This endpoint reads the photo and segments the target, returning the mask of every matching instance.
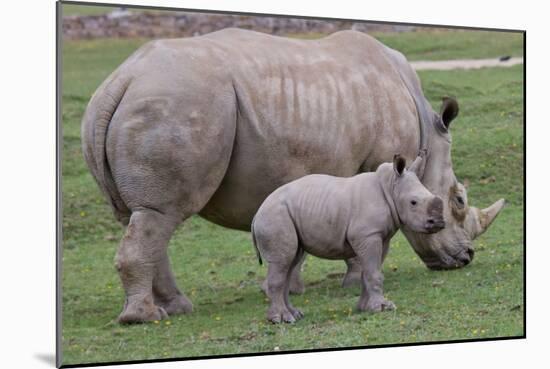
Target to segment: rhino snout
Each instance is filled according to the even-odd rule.
[[[443,215],[443,200],[437,196],[432,199],[428,205],[427,214],[428,212],[428,217],[426,221],[425,228],[428,233],[434,233],[439,231],[445,228],[445,223]]]
[[[439,259],[433,260],[424,260],[428,268],[434,270],[447,270],[460,268],[465,266],[471,263],[474,257],[475,253],[473,247],[466,247],[468,248],[460,252],[454,256],[445,256]]]
[[[429,216],[434,218],[438,218],[442,219],[443,217],[443,203],[442,199],[438,196],[435,196],[429,203],[427,211]]]

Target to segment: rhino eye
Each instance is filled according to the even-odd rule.
[[[464,205],[464,200],[461,196],[457,196],[456,199],[458,203],[459,204],[463,207],[465,204]]]
[[[416,206],[417,205],[417,201],[415,200],[411,200],[410,202],[412,206]]]

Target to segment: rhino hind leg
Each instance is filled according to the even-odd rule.
[[[190,313],[193,309],[191,302],[177,286],[167,252],[168,243],[176,227],[192,215],[198,214],[219,187],[228,169],[235,137],[236,107],[232,85],[228,84],[216,87],[208,86],[215,94],[205,103],[202,90],[192,94],[179,94],[171,84],[164,86],[162,81],[155,85],[155,91],[165,89],[167,95],[128,99],[121,103],[109,126],[105,148],[114,183],[131,215],[128,227],[117,256],[117,267],[128,299],[118,321],[125,322],[140,322],[164,318],[168,314]],[[130,87],[128,93],[139,94]]]
[[[291,270],[289,286],[289,294],[300,295],[305,292],[305,285],[301,276],[305,259],[305,253],[303,253],[297,261],[295,266]],[[261,285],[261,290],[267,295],[267,277]]]
[[[292,221],[285,212],[286,207],[279,207],[256,215],[253,228],[255,243],[262,257],[268,264],[267,278],[264,284],[266,293],[270,301],[270,305],[267,312],[267,320],[273,323],[292,323],[303,317],[303,313],[290,304],[289,297],[290,281],[293,270],[303,258],[303,251],[299,246],[297,235]]]
[[[296,319],[291,311],[286,304],[288,291],[288,278],[290,271],[290,262],[275,262],[273,263],[269,263],[268,270],[268,279],[267,294],[270,301],[270,305],[267,314],[267,319],[273,323],[292,323],[296,321]]]
[[[132,213],[129,223],[115,258],[115,265],[126,293],[126,300],[123,310],[117,319],[121,323],[135,323],[165,319],[168,315],[166,309],[156,304],[153,292],[153,281],[155,277],[157,266],[163,260],[170,237],[178,223],[176,219],[153,210],[139,210]]]
[[[162,257],[157,266],[153,282],[153,291],[154,303],[164,309],[168,315],[184,314],[193,312],[193,306],[191,302],[183,292],[181,292],[177,286],[175,278],[171,269],[170,262],[166,250],[164,250]]]
[[[305,261],[305,253],[302,252],[300,257],[297,260],[296,265],[292,268],[290,276],[289,287],[289,293],[299,295],[305,293],[305,285],[301,276],[303,270],[303,266]]]
[[[305,257],[305,253],[303,248],[298,248],[296,256],[290,268],[289,274],[287,278],[286,289],[284,295],[285,299],[285,303],[288,309],[296,320],[303,318],[303,313],[292,305],[289,298],[289,292],[292,292],[293,282],[293,278],[296,278],[296,273],[299,279],[299,273],[303,264]],[[302,289],[303,287],[303,283],[300,278],[300,282],[302,282]],[[297,283],[295,279],[293,283]],[[303,294],[303,288],[302,291]]]

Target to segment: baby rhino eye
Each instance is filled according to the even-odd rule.
[[[457,202],[461,205],[464,205],[464,201],[462,197],[461,196],[457,196],[456,198]]]
[[[416,206],[417,205],[417,201],[415,200],[411,200],[410,202],[412,206]]]

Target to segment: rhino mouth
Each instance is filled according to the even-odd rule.
[[[429,219],[426,223],[424,227],[425,233],[431,234],[436,233],[445,228],[445,223],[443,219],[439,219]]]
[[[454,255],[448,255],[446,254],[439,258],[427,259],[422,259],[427,267],[432,270],[445,270],[458,269],[470,264],[474,257],[474,251],[470,246],[465,250],[463,250]]]
[[[415,252],[429,269],[434,270],[442,270],[459,269],[471,263],[474,257],[473,244],[464,230],[460,229],[463,233],[458,233],[459,239],[449,240],[447,236],[442,234],[445,230],[435,234],[431,234],[421,237],[420,233],[410,232],[405,228],[404,234]]]

